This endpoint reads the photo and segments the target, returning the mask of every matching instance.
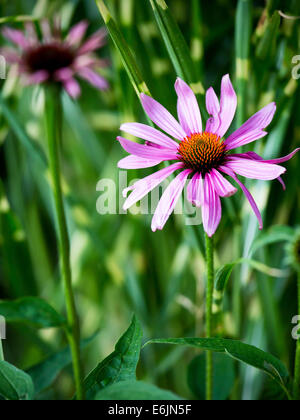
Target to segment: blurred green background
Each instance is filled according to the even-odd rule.
[[[185,226],[182,216],[172,216],[163,232],[151,233],[151,215],[99,215],[95,204],[102,193],[96,190],[97,181],[106,178],[113,179],[118,187],[119,171],[116,164],[125,154],[116,140],[121,122],[133,121],[146,122],[144,114],[114,46],[109,39],[108,45],[98,54],[111,59],[111,67],[103,71],[112,86],[108,92],[99,92],[83,82],[82,96],[77,103],[64,96],[65,120],[63,150],[64,189],[71,240],[73,276],[83,338],[100,331],[84,352],[84,365],[86,373],[112,351],[117,340],[128,326],[133,311],[142,322],[145,338],[204,336],[205,264],[203,254],[203,226]],[[300,20],[282,19],[276,9],[288,15],[300,16],[300,2],[296,0],[287,1],[169,0],[168,4],[191,50],[197,78],[207,90],[212,84],[218,92],[222,75],[230,72],[239,96],[239,111],[232,129],[269,102],[276,100],[278,109],[267,137],[248,146],[266,158],[286,155],[300,144],[300,83],[292,78],[292,58],[300,53]],[[24,296],[41,296],[60,311],[64,312],[64,301],[59,272],[53,211],[47,166],[41,157],[47,154],[43,121],[43,93],[39,87],[22,88],[14,70],[10,69],[6,80],[1,82],[0,127],[0,221],[0,299],[14,299]],[[244,264],[236,268],[229,282],[225,297],[224,327],[217,332],[228,338],[237,338],[271,352],[292,368],[295,344],[291,337],[291,319],[297,313],[296,294],[296,274],[290,263],[286,243],[280,241],[257,251],[253,257],[264,265],[263,273]],[[111,10],[135,56],[145,80],[154,97],[175,114],[176,98],[173,86],[177,75],[172,65],[148,0],[107,0],[106,4]],[[138,371],[139,378],[171,390],[187,398],[199,398],[204,394],[201,384],[202,360],[199,351],[177,348],[148,346],[143,352]],[[283,239],[290,241],[300,222],[299,156],[287,163],[286,193],[278,182],[246,182],[264,214],[265,232],[273,232],[274,225],[289,226]],[[216,236],[217,251],[216,266],[247,256],[253,242],[259,235],[257,222],[240,191],[234,198],[222,200],[223,218]],[[93,0],[1,0],[0,15],[32,15],[38,18],[61,16],[64,30],[85,17],[90,23],[89,32],[93,32],[104,25]],[[31,367],[66,345],[64,335],[56,330],[37,331],[28,327],[10,325],[4,347],[6,360],[23,369]],[[219,358],[220,368],[217,382],[231,384],[231,398],[255,399],[280,397],[276,386],[270,395],[265,392],[267,380],[263,374],[248,367],[238,367],[233,362],[225,363]],[[41,394],[41,398],[61,399],[73,392],[71,369],[66,367],[57,379],[54,388]],[[151,174],[151,170],[128,171],[128,180]],[[241,3],[251,4],[251,10]]]

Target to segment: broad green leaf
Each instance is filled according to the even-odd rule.
[[[213,372],[214,376],[213,385],[213,400],[226,400],[230,395],[234,385],[235,379],[235,363],[233,359],[229,358],[224,355],[219,353],[214,353],[214,368]],[[188,368],[188,382],[189,386],[197,398],[201,400],[205,400],[206,394],[206,354],[201,354],[193,359]]]
[[[26,297],[13,301],[0,301],[0,315],[4,316],[4,317],[8,323],[23,323],[28,324],[36,328],[40,329],[66,326],[66,320],[61,316],[45,301],[39,298],[33,297]]]
[[[114,384],[107,387],[101,391],[96,395],[95,400],[114,400],[118,401],[123,400],[181,400],[181,398],[169,391],[164,390],[157,387],[151,384],[146,383],[141,381],[125,381],[118,383]]]
[[[270,354],[263,351],[255,347],[239,341],[215,338],[179,338],[177,339],[157,339],[147,342],[146,345],[151,344],[169,344],[194,347],[219,353],[223,353],[239,361],[247,364],[263,371],[269,375],[285,389],[285,385],[289,377],[289,374],[282,362]]]
[[[29,375],[10,364],[4,361],[0,361],[0,395],[6,400],[32,400],[34,396],[34,386],[31,378]]]
[[[136,317],[134,315],[131,325],[118,342],[113,353],[112,353],[97,366],[95,370],[91,372],[84,382],[84,386],[86,391],[86,395],[88,399],[92,399],[98,391],[114,383],[136,379],[136,368],[139,361],[142,337],[142,332],[140,324]]]
[[[71,348],[67,347],[62,350],[50,356],[46,359],[38,364],[32,367],[26,372],[32,378],[34,385],[36,395],[37,394],[51,386],[52,384],[57,378],[61,371],[72,363],[72,358],[70,349]],[[82,350],[95,338],[98,332],[89,338],[81,341],[81,348]]]
[[[273,244],[278,242],[289,241],[293,238],[294,232],[293,228],[286,226],[282,225],[278,225],[270,228],[268,231],[260,233],[260,234],[254,241],[251,247],[250,251],[250,255],[253,255],[259,249],[268,245]]]

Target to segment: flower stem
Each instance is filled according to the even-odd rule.
[[[68,325],[66,332],[71,351],[72,357],[77,399],[84,400],[84,394],[82,378],[82,369],[80,357],[80,334],[79,321],[76,309],[74,295],[72,285],[72,279],[70,263],[70,245],[65,212],[64,208],[63,197],[61,182],[60,161],[59,150],[62,138],[62,114],[61,93],[59,88],[50,85],[46,90],[46,131],[48,139],[50,169],[57,221],[60,263],[61,263],[62,277],[64,286]]]
[[[295,370],[294,381],[294,399],[296,400],[300,400],[300,339],[298,339],[296,346]],[[300,270],[298,273],[298,313],[300,316]]]
[[[212,304],[213,300],[214,278],[214,240],[207,235],[206,236],[206,252],[207,274],[207,281],[206,304],[206,337],[211,339],[212,335]],[[213,399],[213,353],[210,351],[207,352],[206,369],[206,399],[209,401]]]
[[[0,361],[4,361],[4,355],[2,341],[1,336],[0,338]]]

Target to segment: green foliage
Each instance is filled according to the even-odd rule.
[[[33,383],[29,375],[10,364],[4,361],[0,361],[0,394],[4,399],[9,400],[29,400],[33,399],[34,393],[34,388]]]
[[[27,297],[12,301],[0,301],[0,315],[4,316],[7,323],[21,323],[28,324],[38,329],[60,327],[64,327],[66,323],[65,319],[58,314],[47,302],[41,299],[32,297]]]
[[[126,382],[117,383],[109,386],[100,392],[96,395],[95,400],[180,400],[180,398],[171,392],[163,390],[153,385],[140,381],[124,381]]]
[[[99,390],[115,383],[126,381],[132,381],[136,379],[136,369],[140,354],[142,336],[142,332],[140,324],[137,318],[134,315],[131,325],[118,342],[115,347],[115,351],[111,354],[96,367],[85,380],[84,385],[86,392],[87,399],[92,399],[97,394]]]

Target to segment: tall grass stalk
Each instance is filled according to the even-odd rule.
[[[49,150],[49,161],[57,222],[59,249],[59,255],[62,272],[62,277],[64,285],[68,325],[66,331],[71,351],[72,357],[77,399],[84,400],[84,393],[82,379],[82,370],[80,356],[80,334],[79,321],[76,309],[74,294],[72,284],[72,278],[70,262],[70,245],[63,199],[61,179],[60,158],[60,146],[62,142],[62,114],[63,114],[60,88],[49,86],[46,90],[46,110],[45,114],[46,122],[46,132]]]

